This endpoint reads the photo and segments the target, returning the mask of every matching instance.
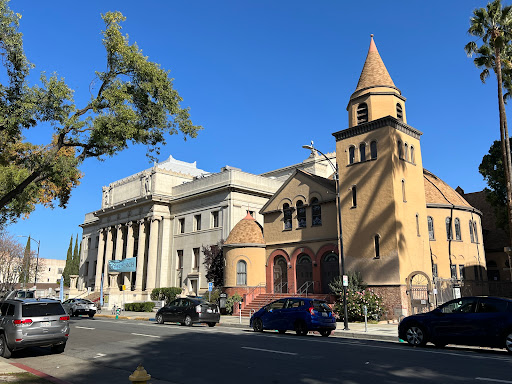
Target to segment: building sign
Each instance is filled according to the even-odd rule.
[[[108,263],[108,272],[136,272],[136,257],[131,257],[133,258],[129,258],[122,260],[109,260]]]

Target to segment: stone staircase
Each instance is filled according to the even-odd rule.
[[[249,303],[242,308],[241,313],[241,317],[250,317],[253,313],[257,311],[262,307],[273,301],[283,298],[290,297],[305,297],[318,299],[325,300],[330,303],[332,295],[326,294],[308,294],[307,296],[304,294],[297,294],[275,293],[264,293],[258,295]],[[236,315],[238,316],[238,312]]]

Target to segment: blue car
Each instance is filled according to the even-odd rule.
[[[431,312],[413,315],[403,319],[398,328],[399,338],[406,341],[413,346],[424,346],[428,341],[439,347],[443,347],[450,344],[504,348],[512,354],[512,300],[507,298],[489,297],[464,297],[447,302]]]
[[[330,335],[332,330],[336,329],[336,320],[330,307],[322,300],[300,297],[291,297],[274,301],[263,307],[252,315],[250,321],[250,326],[257,332],[263,332],[263,330],[276,330],[282,334],[289,330],[295,331],[299,335],[305,335],[310,331],[318,331],[322,336],[326,337]]]

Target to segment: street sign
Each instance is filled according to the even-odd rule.
[[[343,275],[343,286],[348,287],[348,275]]]
[[[208,290],[210,293],[213,289],[213,282],[208,282]]]

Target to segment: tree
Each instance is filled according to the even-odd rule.
[[[27,286],[25,285],[30,282],[30,278],[31,258],[31,240],[29,235],[25,248],[21,268],[19,282],[23,284],[23,286]]]
[[[222,287],[224,284],[224,267],[223,244],[223,239],[216,244],[201,247],[205,257],[203,263],[206,269],[206,273],[205,275],[208,282],[213,282],[215,287]]]
[[[501,144],[501,150],[507,195],[506,199],[507,205],[508,221],[512,220],[512,167],[509,136],[505,109],[503,72],[505,72],[505,83],[510,85],[510,44],[512,36],[512,7],[508,6],[502,7],[500,0],[496,0],[487,4],[486,8],[475,9],[470,20],[471,24],[468,33],[482,40],[481,46],[477,45],[476,41],[471,41],[464,48],[469,57],[476,53],[474,63],[479,68],[483,68],[480,78],[483,83],[489,75],[489,68],[494,71],[497,79],[498,87],[498,98]],[[509,225],[509,237],[512,245],[512,225]]]
[[[24,251],[24,247],[11,236],[4,232],[0,232],[0,291],[7,291],[12,290],[19,281],[23,263]]]
[[[70,275],[78,275],[79,271],[79,267],[80,259],[78,244],[78,236],[77,234],[73,251],[72,262],[72,267],[70,270]]]
[[[180,107],[182,99],[174,88],[169,73],[158,64],[149,61],[136,44],[129,44],[128,36],[121,33],[121,24],[125,19],[120,12],[108,12],[102,16],[105,26],[103,33],[103,42],[106,52],[106,70],[96,72],[90,87],[91,98],[85,106],[77,107],[74,102],[73,92],[64,81],[55,74],[48,76],[42,73],[39,84],[30,86],[26,78],[33,67],[26,58],[22,42],[22,34],[18,31],[21,15],[13,13],[8,6],[8,0],[0,0],[0,53],[6,73],[0,79],[0,225],[16,221],[20,216],[30,214],[38,203],[52,208],[57,200],[60,207],[66,207],[72,189],[78,185],[82,176],[79,167],[86,159],[95,158],[101,161],[127,148],[130,143],[147,145],[147,157],[152,161],[162,145],[166,145],[166,135],[183,134],[184,140],[188,137],[194,138],[202,127],[193,125],[190,119],[189,109]],[[53,128],[53,140],[46,145],[34,145],[24,138],[25,131],[49,123]]]
[[[62,277],[64,280],[64,285],[67,287],[71,286],[70,285],[70,275],[72,274],[73,262],[73,254],[72,250],[73,244],[73,236],[71,236],[70,241],[70,242],[67,253],[66,263],[64,269],[62,273]]]

